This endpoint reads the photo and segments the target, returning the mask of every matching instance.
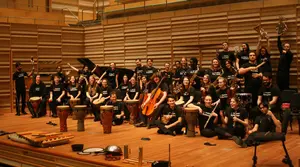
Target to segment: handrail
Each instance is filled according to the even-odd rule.
[[[63,11],[65,9],[67,9],[77,21],[78,22],[79,22],[81,21],[77,18],[79,17],[75,15],[70,9],[65,7],[65,8],[60,9]],[[81,26],[86,27],[84,25]]]

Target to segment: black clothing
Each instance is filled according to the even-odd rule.
[[[200,108],[201,108],[203,112],[202,116],[201,114],[198,114],[198,118],[200,133],[203,136],[207,137],[211,137],[215,136],[214,127],[215,129],[214,121],[215,117],[212,117],[208,123],[205,129],[204,128],[204,124],[205,126],[207,119],[208,121],[209,116],[213,110],[214,107],[212,105],[212,108],[209,108],[204,105],[200,104]],[[217,114],[219,113],[219,109],[217,108],[216,107],[215,113]]]
[[[32,104],[32,103],[28,101],[27,103],[28,109],[32,115],[33,119],[35,117],[39,118],[37,117],[45,116],[46,114],[46,101],[47,101],[46,97],[43,97],[38,107],[37,106],[37,110],[35,112]]]
[[[126,83],[122,83],[119,85],[120,95],[120,99],[122,99],[122,100],[126,97],[126,93],[128,89],[129,85],[129,83],[124,84]]]
[[[79,76],[82,75],[87,79],[90,79],[88,78],[92,75],[91,71],[86,71],[86,72],[82,70],[79,70],[78,73]]]
[[[110,100],[105,104],[110,105],[114,106],[113,107],[113,121],[115,124],[116,125],[121,125],[123,122],[123,117],[117,118],[116,115],[120,115],[123,110],[124,112],[124,109],[123,102],[118,102],[120,101],[113,102]]]
[[[119,73],[120,72],[116,69],[112,70],[112,68],[110,68],[106,71],[107,75],[107,79],[109,83],[109,84],[113,90],[114,89],[116,88],[116,77]]]
[[[51,76],[51,82],[52,80],[54,85],[54,77],[55,75],[59,77],[61,79],[59,81],[61,82],[59,83],[66,84],[66,76],[61,72],[57,72],[56,74]]]
[[[180,69],[176,69],[175,73],[175,77],[176,79],[180,79],[179,82],[181,82],[181,80],[182,80],[184,76],[186,76],[187,69],[183,68],[178,68]]]
[[[222,77],[226,79],[227,80],[227,84],[230,85],[231,85],[232,81],[236,78],[235,77],[236,72],[234,68],[229,69],[227,68],[223,69],[224,73],[222,75]]]
[[[193,83],[191,83],[193,87],[197,90],[200,90],[201,86],[201,82],[200,80],[197,76],[204,77],[200,75],[202,75],[202,72],[200,70],[189,68],[191,69],[188,69],[186,75],[187,73],[187,77],[188,75],[190,79],[196,74],[196,77],[194,77],[194,80],[195,84]]]
[[[245,64],[249,62],[249,51],[243,51],[239,52],[238,56],[237,56],[239,60],[239,67],[241,67]]]
[[[53,101],[55,98],[55,100],[61,95],[64,90],[64,88],[63,84],[59,83],[58,85],[54,84],[52,84],[50,90],[53,94]]]
[[[29,75],[25,72],[23,71],[16,71],[13,75],[13,80],[15,80],[15,87],[16,91],[25,91],[25,81],[24,77]]]
[[[180,91],[180,96],[184,97],[183,98],[183,100],[185,103],[189,101],[190,97],[191,96],[195,97],[195,88],[191,87],[190,86],[187,90],[184,85],[183,88],[181,92]]]
[[[40,84],[33,83],[30,87],[29,92],[29,97],[36,97],[34,96],[39,97],[46,97],[46,87],[44,83],[42,82],[40,82]]]
[[[110,96],[111,92],[112,92],[112,88],[109,86],[105,87],[104,89],[104,87],[100,87],[99,91],[100,89],[100,94],[102,94],[102,97],[106,97]]]
[[[280,100],[280,95],[281,93],[279,89],[276,85],[273,85],[269,88],[268,88],[264,86],[261,87],[258,94],[260,96],[262,96],[262,102],[265,102],[269,103],[275,95],[276,96],[278,97],[277,101],[275,105],[280,108],[281,103]]]
[[[154,82],[151,82],[147,85],[148,93],[151,93],[157,86],[158,85]],[[160,88],[162,92],[168,92],[168,87],[166,83],[162,82],[159,87]]]
[[[245,121],[245,119],[248,119],[248,112],[243,108],[238,108],[235,112],[235,110],[231,108],[227,108],[226,112],[225,113],[225,117],[229,118],[228,119],[227,127],[230,129],[236,129],[234,128],[242,129],[245,133],[245,126],[242,124],[238,122],[235,122],[234,124],[233,117],[236,117],[242,120],[243,121]]]
[[[134,99],[136,93],[141,91],[140,90],[140,89],[138,85],[137,84],[133,86],[131,85],[133,84],[130,84],[127,91],[128,91],[128,95],[130,99]],[[137,100],[139,96],[138,94],[137,98]]]
[[[146,76],[147,80],[151,80],[149,79],[151,78],[153,74],[157,72],[157,69],[153,67],[144,66],[143,69],[143,75]]]
[[[221,51],[223,52],[217,53],[219,54],[217,58],[220,62],[221,67],[224,68],[226,67],[226,60],[228,60],[228,59],[232,62],[236,61],[235,60],[235,57],[233,52],[225,51]]]
[[[79,92],[80,90],[81,92],[81,89],[79,85],[75,84],[76,85],[69,85],[67,89],[68,93],[74,97],[74,98],[77,97],[77,96]]]
[[[278,65],[277,80],[277,84],[281,91],[284,90],[289,89],[289,82],[290,68],[293,58],[293,54],[290,50],[286,53],[283,53],[283,48],[282,43],[279,35],[278,38],[278,42],[277,40],[278,47],[280,54],[280,59]]]
[[[165,71],[161,72],[161,74],[162,77],[165,76],[164,82],[168,85],[172,85],[173,72],[172,74],[172,72],[168,72]]]
[[[144,67],[140,66],[137,66],[134,71],[135,72],[137,81],[139,81],[139,77],[141,80],[142,74],[143,76]]]
[[[220,100],[220,110],[224,110],[229,106],[229,102],[231,97],[230,90],[230,88],[226,87],[226,88],[222,90],[223,89],[218,89],[217,92],[217,94]]]
[[[208,69],[205,74],[207,74],[211,77],[210,78],[212,84],[220,75],[222,75],[223,72],[221,68],[216,70],[210,69]]]
[[[270,60],[270,55],[267,55],[263,56],[260,54],[257,59],[258,60],[258,64],[259,64],[265,61],[265,64],[260,67],[262,72],[262,73],[267,72],[272,72],[272,66],[270,61],[271,59]]]

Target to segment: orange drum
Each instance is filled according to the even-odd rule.
[[[35,113],[36,111],[37,113],[37,110],[41,101],[40,97],[31,97],[29,100],[31,103]]]
[[[58,116],[60,120],[60,132],[67,132],[67,120],[69,113],[69,106],[65,105],[60,105],[62,106],[57,106],[58,114]]]
[[[104,106],[100,106],[101,119],[103,128],[103,132],[106,134],[111,133],[112,126],[113,114],[113,106],[111,105],[106,105]]]
[[[198,111],[200,111],[196,108],[184,108],[185,114],[186,114],[185,118],[187,123],[187,137],[195,137],[195,127],[197,123],[197,119]]]
[[[127,101],[123,101],[125,102],[128,109],[130,113],[130,119],[129,123],[131,124],[135,124],[138,116],[139,106],[139,100],[125,100]]]
[[[77,124],[77,131],[85,131],[84,121],[87,113],[86,114],[86,110],[87,106],[85,105],[78,105],[74,106],[74,114],[75,114],[78,121]]]

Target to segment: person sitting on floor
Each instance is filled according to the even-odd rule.
[[[121,125],[123,123],[124,119],[124,110],[123,103],[121,101],[117,101],[117,94],[114,90],[110,95],[110,100],[105,104],[108,105],[112,105],[113,107],[113,125]]]
[[[260,116],[256,117],[253,129],[248,132],[249,136],[244,140],[236,136],[233,136],[233,140],[234,140],[236,144],[240,145],[242,147],[253,146],[255,143],[260,142],[264,142],[277,140],[281,140],[283,137],[284,133],[280,133],[281,131],[281,124],[280,122],[268,108],[269,108],[269,104],[265,102],[264,102],[260,104],[259,103],[259,108],[262,113]]]
[[[181,107],[175,105],[175,98],[173,95],[169,95],[167,98],[167,104],[169,105],[165,105],[162,111],[163,111],[161,118],[161,120],[156,120],[154,123],[158,126],[159,130],[157,132],[160,134],[166,134],[175,136],[177,134],[183,134],[181,130],[182,128],[182,111]]]

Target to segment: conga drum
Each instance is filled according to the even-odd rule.
[[[103,128],[103,132],[106,134],[111,133],[112,126],[113,114],[113,106],[111,105],[107,105],[103,106],[100,106],[100,109],[101,115],[100,115],[102,123]]]
[[[60,120],[60,132],[67,132],[67,120],[69,113],[69,106],[65,105],[60,105],[62,106],[57,106],[58,114],[58,116]]]
[[[197,119],[198,111],[200,111],[196,108],[184,108],[185,114],[186,114],[185,117],[187,124],[187,137],[195,137],[195,127],[197,123]]]
[[[78,105],[74,106],[74,114],[76,115],[77,121],[77,131],[85,131],[84,121],[85,119],[86,113],[87,115],[86,110],[87,106],[85,105]]]
[[[31,97],[29,100],[32,105],[32,106],[34,110],[34,112],[37,112],[37,110],[41,101],[40,97]]]
[[[136,122],[136,120],[138,116],[139,106],[138,107],[139,103],[139,100],[125,100],[127,101],[123,101],[125,102],[128,109],[130,113],[130,119],[129,123],[131,124],[135,124]]]
[[[74,106],[77,105],[81,104],[80,103],[80,99],[70,99],[69,103],[70,101],[70,106],[72,110],[74,110]],[[75,120],[76,120],[76,115],[73,113],[72,119]]]

